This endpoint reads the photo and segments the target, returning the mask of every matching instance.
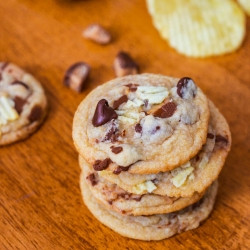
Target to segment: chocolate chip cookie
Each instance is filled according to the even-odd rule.
[[[145,183],[154,182],[154,188],[151,193],[173,197],[190,197],[196,192],[203,192],[218,176],[221,171],[231,147],[231,136],[228,124],[223,116],[211,101],[209,101],[209,108],[211,114],[209,124],[209,128],[206,142],[196,156],[190,159],[185,163],[171,171],[161,172],[157,174],[150,174],[144,175],[136,174],[132,174],[127,171],[122,171],[118,174],[113,171],[106,170],[98,172],[103,178],[112,183],[116,184],[123,189],[130,193],[143,194],[148,193]]]
[[[5,145],[24,139],[34,132],[43,121],[47,112],[47,100],[43,89],[40,83],[31,75],[12,63],[8,63],[0,62],[0,145]]]
[[[126,237],[136,239],[149,241],[152,240],[160,240],[171,237],[173,235],[199,227],[200,223],[208,217],[212,210],[216,197],[218,185],[217,181],[213,183],[201,200],[196,203],[176,212],[163,214],[144,216],[122,215],[99,204],[90,192],[84,176],[83,174],[80,181],[82,194],[85,204],[93,215],[102,223],[116,232]]]
[[[194,193],[193,196],[187,198],[177,197],[170,197],[165,195],[161,195],[146,193],[147,194],[130,193],[119,187],[115,184],[113,184],[107,181],[98,174],[98,171],[94,171],[91,165],[89,164],[80,156],[79,159],[80,166],[82,170],[82,181],[86,182],[90,191],[97,201],[108,209],[115,211],[123,215],[150,215],[155,214],[170,213],[184,208],[196,202],[201,199],[205,192],[199,193]]]
[[[145,174],[154,174],[171,170],[185,163],[199,152],[206,141],[207,137],[209,115],[210,115],[207,99],[201,90],[192,79],[188,77],[184,77],[180,79],[160,75],[148,74],[141,74],[122,77],[108,82],[98,87],[94,90],[82,101],[77,110],[74,118],[73,127],[73,139],[78,152],[92,165],[94,170],[99,171],[105,170],[114,171],[121,171],[126,170],[130,173]]]

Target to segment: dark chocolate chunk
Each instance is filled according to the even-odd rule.
[[[84,84],[88,77],[91,69],[89,65],[83,62],[78,62],[69,67],[65,74],[64,79],[63,81],[66,86],[71,88],[72,89],[77,92],[81,92],[83,90]]]
[[[142,127],[139,123],[135,125],[135,130],[137,133],[141,133],[142,131]]]
[[[214,138],[214,134],[210,133],[208,133],[207,136],[208,139],[213,139]]]
[[[88,179],[90,181],[92,186],[95,186],[98,182],[94,173],[91,174],[85,178]]]
[[[123,171],[128,171],[130,166],[126,167],[118,166],[117,169],[114,170],[113,173],[118,175]]]
[[[133,198],[132,199],[138,202],[141,201],[143,195],[139,195]]]
[[[190,92],[191,96],[195,98],[196,90],[195,91],[191,89],[188,89],[188,85],[189,81],[192,81],[192,79],[188,77],[184,77],[180,79],[177,84],[177,94],[182,98],[184,98],[184,90],[186,93],[186,91]]]
[[[103,99],[99,101],[96,108],[92,121],[93,126],[98,127],[105,124],[113,119],[117,119],[118,116],[114,110],[110,107],[109,106],[107,100]]]
[[[15,98],[13,100],[15,104],[15,105],[14,107],[18,114],[22,114],[21,113],[23,109],[23,107],[26,102],[26,100],[18,96],[15,96]]]
[[[164,118],[168,118],[172,116],[176,110],[177,108],[176,104],[173,102],[169,102],[165,104],[153,113],[154,116],[157,117]]]
[[[11,85],[18,85],[16,84],[21,85],[24,87],[28,90],[30,89],[28,85],[26,83],[19,81],[15,81],[11,83],[13,84]]]
[[[101,141],[103,142],[109,140],[113,141],[112,140],[111,138],[115,139],[113,138],[115,134],[118,130],[114,122],[115,121],[113,121],[109,130],[106,134],[103,140]]]
[[[128,100],[128,99],[127,95],[122,95],[124,96],[121,96],[118,100],[114,101],[113,105],[113,109],[117,109],[120,105],[127,102]]]
[[[122,152],[123,148],[119,146],[120,147],[116,147],[112,146],[111,149],[111,150],[114,154],[118,154],[118,153]]]
[[[127,86],[129,89],[129,91],[134,92],[137,90],[137,86],[140,86],[137,84],[129,83],[131,84],[124,85]]]
[[[103,160],[96,160],[93,166],[94,170],[97,171],[101,171],[107,169],[111,161],[109,158],[107,158]]]
[[[117,55],[114,61],[114,69],[117,77],[125,76],[126,75],[137,74],[139,70],[139,68],[138,66],[130,56],[128,53],[121,51],[117,54]]]
[[[39,120],[42,114],[42,109],[40,105],[35,105],[32,109],[30,114],[28,118],[30,121],[31,122],[33,122]]]
[[[200,206],[203,202],[204,201],[204,197],[201,198],[201,199],[192,205],[190,206],[192,206],[192,210],[194,210],[199,207],[200,207]]]
[[[216,135],[215,142],[219,142],[228,143],[228,139],[220,135]]]

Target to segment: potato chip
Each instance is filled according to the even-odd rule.
[[[162,37],[168,41],[171,47],[175,48],[180,53],[192,57],[205,57],[224,54],[234,51],[241,45],[245,35],[245,14],[235,2],[231,0],[208,0],[204,1],[196,0],[170,0],[166,1],[156,0],[147,0],[148,10],[152,17],[154,26],[158,29]]]
[[[250,0],[238,0],[238,2],[240,5],[245,11],[249,16],[250,14]]]

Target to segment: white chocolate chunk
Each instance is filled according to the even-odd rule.
[[[14,104],[12,100],[10,100],[6,97],[5,96],[1,96],[0,99],[0,114],[2,118],[8,121],[13,121],[17,119],[18,119],[19,116],[17,112],[13,107]]]
[[[140,100],[136,98],[132,101],[130,100],[129,100],[123,105],[122,105],[121,109],[124,110],[126,109],[137,108],[143,105],[145,103]]]
[[[166,87],[162,87],[158,86],[159,87],[151,86],[138,86],[137,89],[137,91],[147,94],[152,94],[159,93],[163,92],[168,91]]]
[[[185,182],[188,176],[193,172],[194,168],[192,167],[189,167],[185,168],[180,171],[179,170],[175,176],[174,171],[171,171],[171,172],[174,176],[171,180],[175,187],[176,186],[178,188],[182,186]]]
[[[140,160],[140,156],[136,149],[136,148],[126,144],[120,144],[120,146],[124,149],[118,154],[114,154],[111,150],[109,156],[111,160],[117,164],[117,165],[126,167],[134,163],[139,160]]]
[[[151,104],[159,104],[169,95],[169,91],[164,87],[144,86],[139,86],[137,89],[137,91],[135,93],[137,97],[141,100],[148,100],[148,103]]]
[[[148,103],[151,104],[159,104],[163,102],[168,96],[169,92],[168,91],[160,92],[162,93],[149,94],[138,91],[135,92],[137,93],[135,93],[138,98],[142,100],[148,100]]]
[[[146,190],[149,194],[150,193],[156,189],[157,188],[155,184],[152,181],[148,180],[148,181],[141,183],[138,184],[133,187],[134,190],[133,191],[137,194],[141,194],[145,192]]]
[[[133,124],[137,122],[135,119],[124,116],[118,116],[118,118],[117,118],[119,122],[126,124],[132,125]]]

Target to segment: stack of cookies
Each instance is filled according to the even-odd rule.
[[[225,119],[214,105],[204,94],[191,78],[185,77],[179,79],[160,75],[148,74],[141,74],[117,78],[98,87],[89,94],[78,107],[73,121],[73,137],[76,148],[79,153],[79,161],[82,172],[80,182],[83,198],[86,205],[92,213],[99,221],[120,234],[127,237],[143,240],[160,240],[181,232],[196,228],[208,217],[213,207],[218,187],[217,178],[222,168],[231,145],[231,137],[228,125]]]

